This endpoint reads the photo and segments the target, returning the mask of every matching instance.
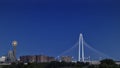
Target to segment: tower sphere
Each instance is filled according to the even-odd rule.
[[[18,42],[17,41],[13,41],[12,44],[13,46],[17,46]]]

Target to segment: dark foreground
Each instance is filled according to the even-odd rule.
[[[79,62],[75,63],[71,62],[69,63],[63,62],[59,62],[55,61],[48,63],[29,63],[26,65],[20,62],[16,64],[17,63],[13,63],[10,65],[1,65],[0,68],[120,68],[120,65],[115,64],[115,62],[113,60],[109,59],[105,59],[101,61],[101,64],[97,65],[90,65],[90,64],[86,62],[87,63]]]

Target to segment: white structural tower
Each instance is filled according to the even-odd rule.
[[[83,37],[82,33],[80,33],[79,40],[79,47],[78,51],[79,49],[78,56],[78,61],[80,61],[84,62],[84,48],[83,41]]]

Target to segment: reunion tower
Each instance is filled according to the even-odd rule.
[[[15,61],[17,60],[16,57],[16,47],[18,43],[17,41],[13,41],[12,43],[13,49],[13,53]]]

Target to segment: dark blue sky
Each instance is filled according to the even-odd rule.
[[[19,44],[18,43],[17,52],[17,56],[35,54],[43,54],[52,56],[56,56],[72,46],[77,42],[79,37],[79,33],[83,33],[84,39],[93,47],[97,49],[102,52],[114,57],[115,58],[120,59],[120,8],[120,2],[116,0],[65,0],[37,0],[29,0],[11,1],[3,0],[5,1],[0,1],[0,55],[5,55],[11,48],[12,50],[11,43],[13,40],[17,40]]]

